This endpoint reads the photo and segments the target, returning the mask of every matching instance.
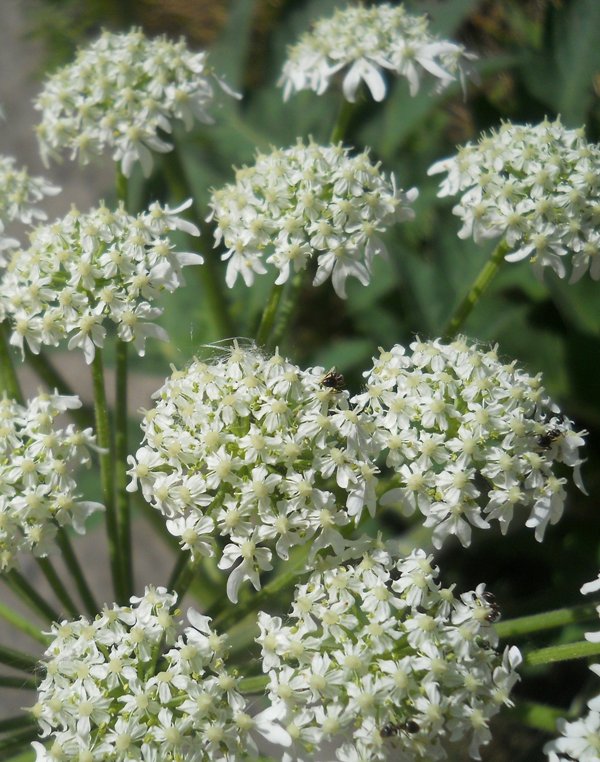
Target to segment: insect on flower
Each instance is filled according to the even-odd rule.
[[[486,617],[486,620],[491,623],[493,623],[499,620],[501,616],[500,608],[498,604],[494,595],[490,592],[486,592],[481,596],[489,608],[489,612]]]
[[[332,389],[337,392],[342,391],[345,387],[345,381],[344,376],[336,371],[335,367],[332,367],[323,377],[321,380],[321,386]]]
[[[409,720],[399,723],[387,723],[382,727],[380,734],[382,738],[388,738],[397,735],[402,732],[413,734],[419,732],[420,728],[417,722],[413,720]]]

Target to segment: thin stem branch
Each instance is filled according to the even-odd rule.
[[[92,616],[99,612],[98,604],[97,604],[85,577],[83,570],[73,549],[67,533],[65,529],[61,527],[57,533],[57,543],[62,553],[64,561],[71,574],[87,612]]]
[[[14,734],[0,739],[0,753],[3,759],[8,760],[19,751],[26,751],[31,742],[39,738],[39,729],[35,728],[28,728]]]
[[[347,131],[350,121],[353,112],[356,104],[348,101],[342,93],[342,99],[338,113],[336,122],[333,128],[330,138],[330,143],[334,144],[343,141]]]
[[[15,568],[10,571],[3,573],[0,577],[16,595],[38,615],[45,620],[51,623],[60,620],[59,615],[37,592]]]
[[[30,654],[0,645],[0,662],[6,666],[30,673],[36,669],[38,664],[38,659]]]
[[[22,690],[37,690],[37,682],[34,678],[26,677],[6,676],[0,675],[0,687]]]
[[[492,254],[476,278],[467,294],[463,299],[449,321],[444,331],[444,336],[449,339],[454,337],[461,329],[477,303],[498,271],[509,248],[505,241],[501,241]]]
[[[41,632],[38,626],[32,623],[13,609],[12,607],[0,602],[0,617],[19,631],[46,646],[48,642],[48,637]]]
[[[183,599],[197,571],[197,563],[193,560],[189,551],[184,552],[180,552],[178,556],[168,584],[168,588],[177,594],[178,604]]]
[[[277,311],[282,297],[284,286],[275,284],[272,288],[268,301],[263,312],[256,336],[256,341],[259,346],[267,346],[269,342],[269,338],[273,328]]]
[[[10,346],[7,338],[6,325],[3,321],[0,325],[0,396],[4,393],[10,398],[21,404],[23,403],[23,397],[19,382],[15,371],[10,351]]]
[[[38,726],[37,720],[32,715],[25,714],[15,716],[6,718],[0,720],[0,733],[5,733],[11,730],[16,730],[22,728],[37,728]]]
[[[279,346],[293,319],[298,309],[299,299],[308,269],[294,275],[284,300],[280,307],[276,322],[267,346],[271,349]]]
[[[109,555],[114,591],[118,603],[126,603],[127,599],[123,585],[119,552],[120,547],[118,529],[118,525],[114,497],[114,454],[111,440],[109,416],[104,381],[103,364],[101,350],[96,348],[95,356],[91,367],[94,392],[97,442],[102,449],[100,456],[100,469],[101,483],[105,508]]]
[[[128,420],[127,397],[128,376],[127,357],[128,344],[117,339],[116,346],[116,361],[115,450],[116,506],[120,546],[120,554],[122,565],[123,586],[127,599],[133,594],[133,575],[131,537],[131,519],[130,494],[127,490],[127,459],[128,449],[127,432]]]
[[[37,563],[57,597],[64,607],[67,613],[74,618],[78,618],[80,614],[77,606],[48,558],[36,558]]]
[[[578,641],[580,642],[547,647],[530,651],[524,655],[523,661],[525,665],[534,666],[578,659],[586,658],[600,654],[600,643],[594,643],[586,641]]]
[[[498,622],[494,628],[501,639],[513,639],[519,636],[561,627],[570,624],[597,620],[596,606],[591,604],[585,604],[573,607],[560,609]]]

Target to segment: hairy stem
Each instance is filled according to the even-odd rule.
[[[57,543],[62,553],[64,561],[74,581],[80,596],[89,615],[93,616],[100,611],[86,579],[80,564],[70,542],[68,535],[65,529],[61,527],[58,531],[57,536]]]
[[[23,403],[23,397],[19,382],[15,371],[10,351],[9,343],[7,339],[6,326],[4,322],[0,324],[0,395],[5,394],[10,398],[21,404]]]
[[[594,643],[586,641],[581,641],[573,643],[547,647],[530,651],[524,655],[524,664],[531,666],[535,666],[559,662],[586,658],[600,654],[600,643]]]
[[[100,456],[100,476],[105,510],[109,555],[114,592],[118,603],[127,603],[127,598],[121,572],[119,532],[114,497],[114,451],[112,446],[110,429],[109,414],[104,382],[103,362],[101,350],[97,347],[92,365],[92,378],[94,391],[97,443],[102,449]]]
[[[122,564],[123,589],[127,600],[133,594],[133,568],[132,563],[130,494],[127,490],[127,457],[128,451],[127,430],[128,420],[127,397],[128,376],[127,359],[127,343],[117,339],[116,346],[116,390],[115,421],[115,468],[116,490],[116,507],[120,545],[120,556]]]
[[[450,339],[455,337],[457,333],[461,330],[464,324],[483,294],[498,271],[509,248],[505,242],[501,241],[492,254],[476,278],[467,294],[463,299],[449,321],[444,331],[444,337]]]
[[[573,623],[595,621],[597,617],[596,606],[591,604],[585,604],[569,608],[565,608],[499,622],[494,627],[499,637],[503,639],[512,639],[519,636],[561,627]]]
[[[46,601],[27,581],[17,570],[13,569],[3,573],[0,577],[7,585],[11,590],[15,594],[33,611],[43,619],[51,623],[59,620],[59,615]]]

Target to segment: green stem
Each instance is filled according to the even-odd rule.
[[[44,645],[48,645],[48,637],[43,634],[38,627],[17,612],[12,607],[0,602],[0,617],[15,628],[19,630],[24,634],[41,643]]]
[[[118,201],[123,203],[126,212],[128,208],[128,194],[129,196],[128,179],[122,172],[119,164],[116,164],[116,179],[115,181],[116,193]]]
[[[281,299],[283,293],[284,285],[277,285],[273,285],[269,299],[262,315],[256,337],[256,341],[259,346],[267,346],[269,342],[269,337],[272,331],[276,315]]]
[[[3,393],[14,400],[23,405],[23,397],[20,386],[14,367],[10,351],[10,347],[6,331],[6,323],[2,322],[0,325],[0,397]]]
[[[123,584],[119,554],[120,545],[118,531],[118,525],[114,497],[114,455],[111,441],[109,416],[104,383],[103,363],[101,350],[96,347],[95,356],[91,367],[94,392],[97,445],[103,449],[99,456],[100,462],[100,471],[102,491],[106,514],[106,523],[110,564],[112,575],[113,587],[117,603],[126,603],[127,599]]]
[[[77,396],[77,394],[60,373],[56,370],[48,357],[42,352],[36,355],[28,349],[26,351],[26,361],[42,381],[43,381],[50,391],[56,390],[62,395],[73,396]],[[76,423],[81,428],[92,427],[94,422],[93,411],[89,406],[85,405],[77,409],[69,409],[69,415]]]
[[[34,678],[10,676],[4,676],[0,675],[0,687],[22,690],[37,690],[37,682]]]
[[[272,349],[280,345],[281,341],[294,317],[298,308],[299,300],[306,274],[309,270],[305,270],[294,275],[284,301],[279,310],[278,318],[267,346]]]
[[[23,601],[27,605],[37,614],[42,618],[51,623],[60,620],[59,614],[47,603],[16,569],[12,569],[1,576],[2,580],[8,585],[12,592],[19,596]]]
[[[499,637],[503,639],[512,639],[519,636],[561,627],[573,623],[580,623],[597,620],[596,606],[591,604],[586,604],[573,607],[561,609],[499,622],[494,626]]]
[[[269,679],[267,675],[261,675],[257,676],[249,677],[241,679],[239,686],[240,691],[243,695],[264,693],[269,682]]]
[[[196,562],[192,560],[190,552],[186,551],[179,554],[168,583],[167,589],[176,593],[178,605],[180,604],[191,584],[197,570],[197,566]]]
[[[556,733],[556,721],[560,718],[568,716],[568,711],[530,701],[519,700],[509,712],[507,716],[531,728],[543,731],[552,734]]]
[[[346,134],[349,123],[356,104],[348,101],[342,93],[342,99],[338,113],[337,119],[332,131],[330,138],[330,143],[334,144],[343,141]]]
[[[170,190],[178,202],[182,202],[189,198],[194,199],[195,222],[200,230],[200,240],[187,236],[191,250],[200,250],[204,258],[204,262],[201,266],[194,268],[201,282],[203,296],[209,308],[217,338],[231,337],[236,335],[236,330],[231,315],[230,306],[223,287],[224,279],[215,260],[215,252],[209,242],[212,237],[203,221],[203,214],[190,182],[178,146],[174,150],[163,156],[163,164]]]
[[[128,421],[127,394],[128,379],[127,372],[127,343],[117,339],[116,346],[116,381],[115,430],[115,467],[116,489],[116,505],[119,535],[121,545],[120,552],[122,568],[123,585],[127,600],[133,593],[133,577],[131,535],[131,517],[130,494],[127,490],[127,453],[128,449],[127,432]]]
[[[547,647],[530,651],[524,655],[523,664],[531,666],[535,666],[585,658],[600,654],[600,643],[594,643],[586,641]]]
[[[91,591],[65,529],[61,527],[57,533],[57,543],[62,553],[63,559],[74,581],[80,596],[85,606],[86,610],[91,616],[95,616],[99,611],[98,606]]]
[[[0,645],[0,662],[6,666],[30,673],[36,669],[38,665],[38,659],[26,653]]]
[[[48,558],[36,558],[37,563],[58,599],[62,604],[69,615],[74,618],[78,618],[80,613],[71,596]]]
[[[7,718],[0,720],[0,733],[6,733],[7,731],[25,728],[37,728],[37,721],[31,716],[27,714],[22,714],[16,716]]]
[[[468,317],[498,271],[503,261],[506,254],[509,250],[509,246],[505,241],[501,241],[492,254],[476,278],[468,293],[463,299],[449,321],[444,332],[444,336],[449,339],[453,338],[460,331]]]
[[[31,742],[39,739],[39,729],[35,728],[26,728],[28,729],[0,739],[0,753],[3,759],[8,760],[15,754],[20,751],[26,751]]]

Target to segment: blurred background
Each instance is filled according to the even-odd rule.
[[[433,95],[425,88],[411,99],[405,81],[390,81],[390,92],[384,103],[363,102],[354,113],[345,142],[359,149],[367,146],[402,188],[419,187],[415,221],[397,226],[386,235],[389,260],[376,259],[372,283],[366,288],[350,281],[348,301],[339,301],[330,286],[306,287],[282,352],[301,365],[337,366],[353,392],[361,389],[362,373],[379,347],[440,335],[445,323],[494,247],[457,239],[459,220],[451,214],[452,200],[436,198],[438,179],[426,177],[428,166],[505,118],[520,124],[560,116],[569,128],[585,125],[588,141],[600,138],[600,1],[591,0],[415,0],[404,4],[412,12],[429,14],[433,30],[478,54],[479,83]],[[301,92],[284,105],[277,83],[286,49],[314,20],[347,3],[326,0],[3,0],[0,32],[1,102],[6,118],[0,133],[0,150],[63,186],[63,194],[47,202],[50,217],[65,213],[73,201],[84,210],[99,199],[114,200],[113,166],[78,167],[68,162],[44,171],[39,161],[32,128],[37,118],[30,103],[46,73],[72,60],[76,47],[94,38],[102,28],[126,29],[135,24],[151,34],[185,35],[193,49],[210,49],[212,65],[244,99],[221,106],[215,126],[177,135],[186,173],[196,196],[196,209],[208,211],[209,190],[233,179],[232,165],[252,163],[255,150],[289,146],[300,136],[327,142],[338,109],[337,98]],[[463,330],[471,337],[499,344],[501,357],[514,358],[532,374],[542,371],[546,388],[577,427],[589,430],[588,461],[582,470],[590,498],[572,491],[563,521],[548,530],[544,544],[536,543],[530,531],[512,531],[508,540],[487,532],[466,551],[451,541],[440,559],[446,582],[468,590],[483,580],[496,597],[505,618],[581,603],[579,586],[597,575],[600,562],[600,468],[600,284],[585,277],[573,286],[546,271],[542,284],[526,263],[504,266],[483,302],[476,307]],[[205,309],[201,285],[190,271],[187,288],[165,298],[162,323],[171,335],[170,344],[149,343],[147,357],[138,362],[132,395],[132,409],[149,405],[149,394],[161,384],[172,363],[181,366],[206,343],[222,338]],[[579,696],[599,691],[584,663],[531,669],[517,695],[575,711],[586,703]],[[539,760],[545,736],[504,717],[497,721],[494,743],[483,751],[484,760]],[[158,540],[140,509],[138,538],[144,550],[136,567],[138,586],[165,580],[172,553]],[[252,336],[272,282],[262,277],[250,290],[238,284],[230,294],[236,336]],[[133,195],[140,208],[150,200],[178,201],[158,170],[146,184],[134,176]],[[394,537],[406,530],[406,520],[391,510],[382,513],[373,529]],[[87,372],[71,356],[54,357],[85,397]],[[587,628],[575,627],[519,646],[546,645],[578,637]],[[95,555],[89,550],[88,563],[98,565],[100,590],[105,563],[102,548]],[[139,429],[133,420],[131,442],[139,441]],[[35,390],[38,381],[28,377],[29,388]],[[89,480],[89,493],[98,488]]]

